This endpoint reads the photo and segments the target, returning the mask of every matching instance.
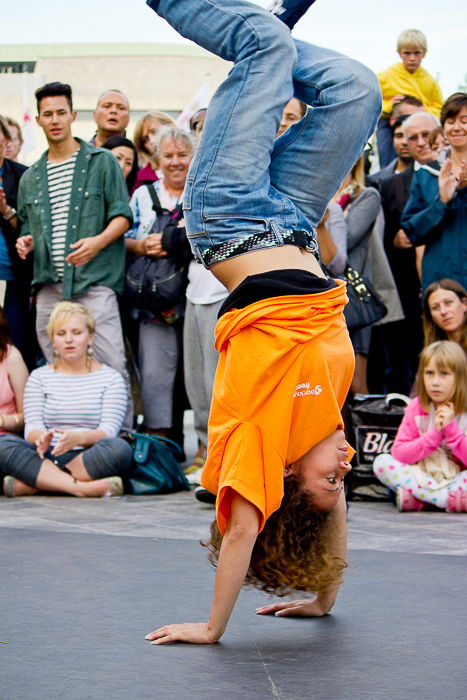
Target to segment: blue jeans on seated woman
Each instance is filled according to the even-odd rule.
[[[234,64],[227,78],[220,86],[210,102],[202,138],[188,173],[184,201],[185,220],[189,239],[196,258],[206,265],[213,247],[254,236],[256,249],[281,244],[291,231],[304,231],[312,248],[316,248],[314,229],[322,217],[328,203],[359,156],[376,123],[381,107],[381,94],[376,76],[363,65],[336,52],[294,40],[284,24],[265,10],[245,0],[147,0],[149,6],[168,21],[180,34]],[[282,109],[293,95],[311,106],[304,118],[276,140]]]

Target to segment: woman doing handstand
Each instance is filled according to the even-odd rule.
[[[335,52],[293,40],[288,29],[278,18],[245,0],[148,0],[148,4],[184,36],[235,64],[211,101],[201,141],[189,171],[184,196],[185,223],[194,254],[229,290],[216,330],[216,346],[220,353],[209,423],[209,450],[201,484],[217,494],[217,525],[209,545],[218,567],[209,622],[163,626],[146,636],[154,645],[170,642],[214,643],[222,636],[245,578],[269,592],[313,591],[316,598],[268,606],[257,611],[318,616],[328,612],[335,601],[345,560],[346,524],[343,478],[350,468],[340,411],[353,374],[353,354],[342,312],[346,301],[345,286],[325,277],[314,254],[317,249],[314,231],[329,201],[361,152],[375,125],[381,104],[377,78],[363,66]],[[283,107],[293,95],[312,107],[303,118],[275,140]],[[278,16],[291,22],[286,1],[278,4]],[[290,6],[300,17],[300,4],[295,0]]]

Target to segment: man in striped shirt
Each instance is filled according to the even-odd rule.
[[[61,299],[71,299],[85,304],[96,318],[96,332],[93,345],[96,359],[119,370],[130,387],[126,369],[123,339],[116,294],[123,292],[125,257],[123,234],[132,223],[132,214],[128,202],[128,193],[118,162],[110,151],[100,149],[72,136],[72,126],[77,114],[73,111],[71,86],[60,83],[49,83],[36,91],[38,113],[37,122],[43,130],[48,143],[48,149],[23,177],[20,183],[18,198],[18,213],[23,223],[21,236],[17,242],[18,253],[23,259],[34,250],[33,293],[37,294],[37,335],[42,350],[48,361],[52,360],[52,350],[46,329],[51,310]],[[125,427],[131,428],[131,417],[128,413]]]

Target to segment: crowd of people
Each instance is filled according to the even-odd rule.
[[[3,306],[12,344],[31,370],[52,359],[52,345],[47,329],[51,311],[64,298],[85,305],[94,318],[93,350],[97,359],[116,370],[124,378],[128,399],[123,429],[135,428],[134,398],[141,416],[139,429],[171,437],[183,444],[183,411],[193,407],[199,449],[189,469],[196,484],[206,457],[208,415],[218,354],[212,341],[219,311],[228,291],[208,270],[193,259],[185,230],[182,204],[188,170],[201,137],[207,109],[198,110],[191,118],[191,134],[178,128],[167,113],[151,110],[138,121],[131,141],[126,133],[130,116],[129,98],[115,88],[100,95],[94,112],[97,130],[88,143],[72,136],[74,113],[70,86],[51,82],[36,92],[39,125],[43,128],[49,148],[29,170],[19,162],[22,140],[20,125],[10,117],[0,118],[0,152],[1,276],[5,281]],[[379,323],[350,332],[356,360],[350,393],[412,393],[422,347],[431,323],[446,329],[445,337],[460,343],[465,351],[465,313],[451,314],[448,303],[437,304],[437,296],[445,294],[465,312],[467,275],[466,245],[462,234],[467,218],[467,94],[456,93],[443,103],[439,86],[419,65],[427,49],[425,36],[415,29],[401,33],[396,47],[402,61],[378,76],[383,95],[383,110],[374,137],[336,191],[316,228],[322,266],[330,277],[343,278],[348,265],[369,279],[386,304],[387,313]],[[125,297],[125,259],[175,257],[186,276],[177,303],[158,313],[130,306]],[[294,96],[284,107],[277,136],[303,120],[310,107]],[[127,364],[136,365],[137,381],[130,382]],[[160,207],[154,206],[154,192]]]
[[[121,436],[135,429],[183,441],[183,411],[192,406],[199,449],[187,471],[203,499],[217,502],[217,523],[209,543],[213,560],[219,559],[218,584],[230,603],[213,601],[217,632],[209,638],[205,627],[151,633],[150,641],[216,641],[223,631],[243,577],[268,591],[313,590],[319,597],[292,608],[302,614],[325,614],[334,603],[345,561],[345,503],[342,490],[351,452],[345,440],[341,413],[353,394],[398,392],[416,397],[408,409],[391,455],[375,461],[375,475],[396,492],[399,510],[420,510],[425,505],[467,512],[466,459],[467,243],[467,94],[458,92],[443,101],[438,84],[420,65],[428,46],[419,30],[402,31],[396,46],[402,61],[378,76],[384,107],[376,79],[366,68],[334,52],[291,39],[289,30],[312,2],[277,2],[276,17],[244,1],[227,28],[223,5],[201,2],[199,28],[184,9],[191,1],[151,0],[150,6],[180,32],[235,64],[233,70],[208,107],[191,116],[191,134],[178,128],[168,114],[151,110],[138,121],[131,141],[128,137],[130,102],[121,91],[111,88],[99,96],[94,114],[97,130],[88,143],[73,136],[74,109],[71,86],[54,81],[36,90],[37,118],[49,148],[29,169],[20,164],[21,128],[12,119],[0,116],[0,277],[4,282],[0,322],[1,412],[0,465],[5,496],[58,491],[81,497],[122,494],[122,478],[131,468],[131,447]],[[349,268],[363,277],[387,308],[377,324],[358,326],[348,334],[344,323],[345,281]],[[294,539],[289,526],[306,521],[313,541]],[[267,43],[268,52],[251,40],[252,25]],[[201,26],[219,26],[219,37],[208,40]],[[288,570],[278,575],[278,562],[287,552]],[[308,408],[314,396],[321,396],[321,410]],[[173,279],[171,293],[170,304],[162,299]],[[339,537],[329,535],[331,520]]]
[[[96,132],[88,144],[72,136],[74,113],[70,86],[51,82],[36,92],[39,125],[43,128],[49,148],[29,170],[18,162],[22,146],[21,126],[10,117],[0,118],[2,279],[7,283],[2,302],[13,346],[20,352],[30,370],[52,358],[52,346],[46,327],[55,304],[67,298],[86,305],[98,326],[92,342],[96,358],[117,370],[124,379],[129,399],[123,426],[130,431],[134,426],[133,396],[143,418],[141,429],[183,441],[183,411],[191,404],[200,448],[188,470],[198,475],[206,457],[208,416],[217,358],[213,342],[215,323],[228,290],[203,266],[193,260],[184,226],[182,204],[188,170],[201,136],[207,109],[199,110],[191,117],[191,134],[177,128],[171,116],[159,111],[148,112],[137,123],[131,141],[126,134],[130,115],[128,98],[116,88],[99,95],[95,112]],[[322,266],[331,277],[343,277],[348,266],[369,278],[386,303],[387,313],[379,323],[350,333],[357,362],[350,393],[412,392],[423,343],[422,305],[426,326],[432,317],[428,301],[433,283],[464,305],[467,280],[467,256],[463,232],[467,225],[467,95],[458,92],[443,103],[438,85],[419,65],[427,49],[425,37],[417,29],[401,33],[396,47],[402,61],[379,75],[383,96],[383,110],[374,139],[358,159],[331,200],[316,228]],[[125,301],[125,256],[176,257],[187,276],[176,305],[154,314],[145,309],[130,308]],[[310,107],[294,96],[284,107],[277,137],[302,120]],[[445,335],[465,347],[465,318]],[[445,303],[436,317],[440,327],[453,322]],[[126,363],[136,359],[138,382],[131,385]],[[376,155],[382,168],[368,170]],[[160,207],[156,212],[152,195],[155,191]],[[109,150],[114,159],[96,148]]]

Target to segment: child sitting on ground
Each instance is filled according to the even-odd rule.
[[[438,341],[425,347],[420,355],[419,378],[419,395],[408,406],[397,434],[391,454],[380,455],[375,459],[373,470],[380,481],[395,492],[398,511],[420,511],[429,504],[451,512],[467,512],[467,362],[464,352],[457,343],[450,341]]]

